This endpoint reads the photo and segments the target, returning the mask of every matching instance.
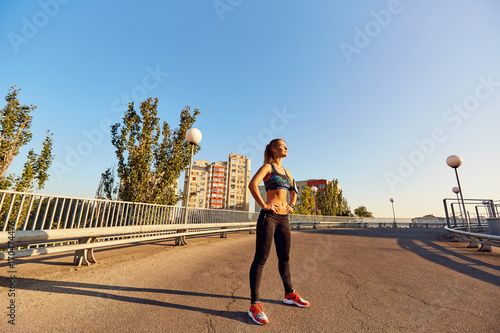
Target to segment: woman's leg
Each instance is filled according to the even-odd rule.
[[[269,255],[272,243],[274,230],[276,225],[276,221],[273,212],[261,210],[257,223],[256,238],[256,249],[254,259],[251,266],[250,273],[250,277],[251,299],[252,303],[259,301],[259,293],[263,267]]]
[[[283,282],[285,293],[289,293],[293,291],[293,287],[292,287],[290,270],[289,265],[289,256],[291,244],[291,233],[288,215],[284,216],[280,216],[280,220],[275,230],[274,237],[275,245],[278,258],[279,262],[279,272]]]

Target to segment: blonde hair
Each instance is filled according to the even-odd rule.
[[[273,152],[273,147],[274,149],[279,141],[284,141],[284,140],[277,138],[279,139],[274,139],[266,146],[264,154],[264,164],[271,163],[271,161],[275,161],[275,155]]]

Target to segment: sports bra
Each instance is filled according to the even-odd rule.
[[[285,175],[278,173],[273,164],[270,163],[272,168],[272,171],[268,179],[264,181],[264,184],[266,192],[273,190],[282,189],[288,190],[292,191],[293,189],[291,182],[287,174],[285,168]]]

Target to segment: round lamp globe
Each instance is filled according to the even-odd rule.
[[[186,139],[189,143],[193,144],[197,144],[201,141],[202,137],[202,135],[201,131],[195,128],[190,128],[186,133]]]
[[[461,157],[457,155],[450,155],[446,160],[447,165],[453,168],[457,168],[461,165],[463,161]]]

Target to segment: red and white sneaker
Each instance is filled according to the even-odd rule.
[[[282,301],[286,304],[288,304],[295,305],[299,307],[309,307],[310,303],[306,300],[300,297],[300,296],[297,291],[294,290],[293,292],[286,294]]]
[[[248,314],[253,320],[255,322],[260,325],[267,324],[269,321],[267,317],[263,311],[263,306],[262,302],[258,302],[251,305],[250,310],[249,308]]]

